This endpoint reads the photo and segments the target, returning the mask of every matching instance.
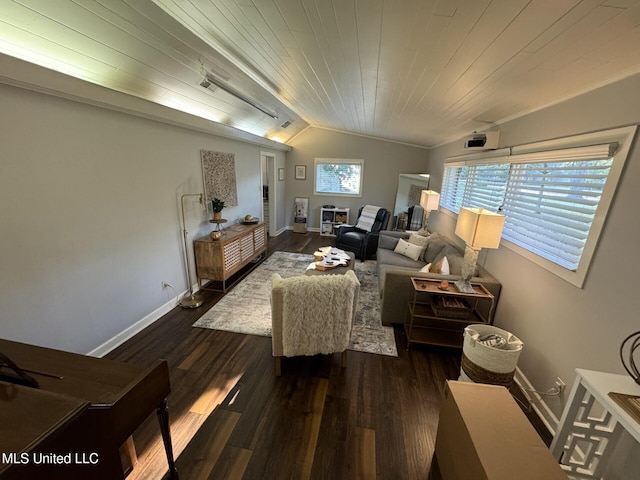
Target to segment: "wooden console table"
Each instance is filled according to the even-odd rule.
[[[255,258],[265,252],[267,247],[266,225],[263,221],[256,224],[238,224],[225,228],[224,233],[219,240],[214,240],[207,236],[196,239],[194,245],[196,271],[199,287],[203,289],[202,280],[214,280],[222,283],[222,291],[226,292],[226,281]]]

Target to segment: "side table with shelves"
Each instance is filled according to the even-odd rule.
[[[459,293],[451,282],[446,290],[440,288],[441,280],[412,277],[411,281],[414,292],[413,299],[409,302],[407,314],[404,323],[404,329],[407,340],[407,350],[414,343],[460,348],[463,344],[463,336],[464,328],[470,325],[482,323],[489,324],[495,304],[495,297],[480,283],[471,283],[475,293]],[[477,308],[480,301],[489,302],[489,308],[487,317],[482,316]]]
[[[320,226],[320,234],[324,236],[335,236],[337,227],[342,224],[348,224],[350,208],[329,208],[321,207]]]

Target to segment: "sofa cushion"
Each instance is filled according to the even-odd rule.
[[[397,244],[400,237],[389,236],[385,234],[381,234],[379,238],[378,248],[381,249],[394,250]]]
[[[400,238],[394,250],[394,252],[405,256],[415,261],[417,261],[422,255],[424,247],[410,243]]]
[[[378,249],[377,256],[377,261],[378,271],[383,266],[396,267],[400,267],[409,269],[418,270],[426,264],[422,261],[416,261],[397,253],[392,250],[384,249]]]
[[[422,247],[422,252],[420,260],[424,260],[424,252],[426,251],[426,247],[428,246],[430,241],[428,236],[425,236],[414,233],[411,233],[408,242],[415,245]]]
[[[435,232],[428,237],[428,242],[423,258],[425,262],[429,263],[433,263],[436,258],[442,251],[445,247],[449,246],[453,246],[447,238]]]
[[[448,259],[450,268],[451,275],[461,275],[464,268],[465,262],[464,257],[459,253],[456,255],[448,255]]]

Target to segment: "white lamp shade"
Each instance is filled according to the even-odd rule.
[[[501,236],[506,216],[480,208],[472,208],[462,207],[459,212],[455,230],[455,234],[466,242],[468,246],[474,249],[487,248],[498,248],[500,243]]]
[[[440,194],[437,192],[429,190],[422,190],[421,195],[420,204],[426,212],[427,211],[437,210],[439,206]]]

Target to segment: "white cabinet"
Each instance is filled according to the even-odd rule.
[[[336,232],[336,227],[342,224],[348,224],[349,220],[349,208],[329,208],[321,207],[320,226],[320,234],[327,236],[335,236]]]

